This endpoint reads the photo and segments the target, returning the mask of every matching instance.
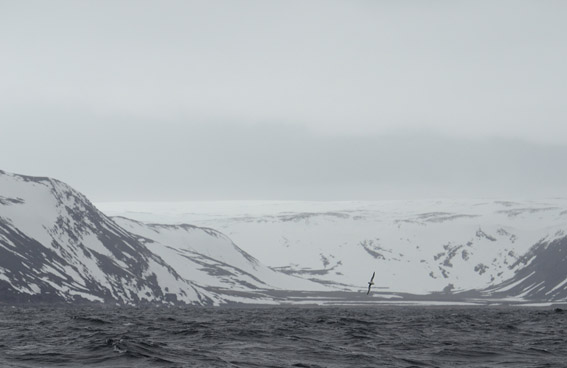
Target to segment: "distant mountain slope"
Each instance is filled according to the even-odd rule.
[[[152,302],[166,300],[169,295],[190,302],[207,302],[211,299],[204,293],[182,278],[158,256],[148,250],[144,244],[144,240],[125,231],[95,208],[87,198],[60,181],[48,178],[17,175],[0,171],[0,282],[3,299],[26,300],[83,300],[128,303]]]
[[[495,286],[485,290],[484,295],[499,298],[512,298],[533,300],[567,301],[567,237],[564,232],[560,232],[555,235],[563,236],[552,240],[543,240],[531,248],[528,252],[518,259],[511,267],[519,269],[514,276],[507,280]]]
[[[59,180],[0,172],[0,302],[99,302],[125,304],[172,303],[215,305],[226,303],[288,303],[353,301],[357,303],[376,302],[387,298],[423,300],[461,298],[465,291],[478,290],[470,294],[490,300],[498,299],[542,301],[567,301],[567,200],[558,199],[541,202],[520,202],[460,200],[357,202],[257,202],[240,204],[224,203],[166,204],[167,211],[139,203],[121,211],[102,205],[109,214],[129,217],[107,217],[84,196]],[[374,270],[376,275],[372,295],[366,296],[366,283]],[[199,212],[199,206],[217,206],[213,211]]]
[[[375,290],[383,292],[403,292],[417,294],[482,289],[498,285],[514,277],[527,265],[522,261],[533,246],[544,240],[551,242],[567,230],[567,199],[551,199],[546,201],[451,200],[383,201],[369,202],[291,202],[261,201],[162,203],[118,203],[100,204],[105,211],[113,215],[124,215],[144,221],[153,221],[156,217],[172,223],[187,222],[220,230],[240,245],[243,249],[274,269],[349,290],[362,292],[370,275],[376,270]],[[567,275],[556,274],[558,280],[567,280]],[[546,278],[546,270],[541,268],[539,277]],[[545,296],[552,299],[554,293]]]
[[[190,226],[145,225],[124,219],[114,221],[95,208],[87,198],[64,183],[54,179],[13,174],[0,171],[0,302],[26,302],[89,301],[128,304],[180,302],[191,304],[218,304],[243,299],[221,293],[223,289],[255,290],[278,288],[270,283],[315,289],[325,287],[270,270],[239,248],[229,239],[217,231]]]
[[[151,240],[155,243],[147,243],[148,248],[160,256],[179,274],[186,279],[195,280],[204,288],[210,287],[237,290],[253,290],[271,288],[294,290],[328,290],[327,287],[296,277],[292,277],[268,268],[236,245],[225,235],[213,229],[184,224],[177,225],[147,224],[122,217],[114,217],[113,220],[119,225],[130,232]]]

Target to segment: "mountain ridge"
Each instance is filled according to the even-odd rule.
[[[383,202],[378,205],[362,202],[352,204],[304,203],[293,209],[272,202],[262,205],[262,211],[207,214],[183,210],[185,217],[169,213],[163,220],[177,219],[181,222],[161,224],[150,220],[149,215],[162,219],[158,210],[142,216],[135,211],[100,210],[84,195],[57,179],[11,174],[0,170],[0,302],[96,303],[138,305],[147,304],[194,304],[199,305],[307,303],[371,303],[389,300],[461,300],[461,295],[476,295],[487,300],[558,302],[567,300],[567,273],[562,256],[567,253],[566,227],[567,205],[561,199],[549,204],[504,201],[412,203],[408,202]],[[375,291],[366,299],[361,296],[368,273],[374,269],[377,275]],[[183,223],[188,214],[202,218],[190,224]]]
[[[274,303],[262,293],[263,289],[278,289],[290,283],[304,290],[326,289],[325,286],[279,273],[262,265],[223,234],[214,229],[189,225],[173,225],[145,224],[124,218],[110,218],[96,208],[88,198],[62,182],[54,179],[11,174],[1,171],[0,176],[1,201],[0,211],[0,301],[89,302],[127,304],[182,304],[215,305],[230,303]],[[248,298],[244,299],[235,294],[235,290],[251,292]]]

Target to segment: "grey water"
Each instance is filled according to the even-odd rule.
[[[0,306],[0,367],[286,367],[567,367],[567,313],[551,308],[471,307],[317,307],[167,308],[49,307],[20,307]]]

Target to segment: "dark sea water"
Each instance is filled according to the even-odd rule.
[[[15,307],[1,306],[0,311],[0,367],[309,367],[567,367],[567,313],[556,312],[552,309],[468,307],[292,307],[224,308],[76,308]]]

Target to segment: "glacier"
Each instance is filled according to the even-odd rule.
[[[124,216],[144,222],[188,223],[220,230],[247,252],[269,267],[282,272],[332,286],[340,290],[360,293],[366,288],[365,281],[372,272],[376,272],[376,288],[383,293],[407,293],[423,295],[434,293],[463,293],[472,290],[491,290],[482,295],[497,295],[498,285],[507,285],[530,264],[521,261],[538,244],[550,244],[565,237],[567,225],[567,198],[554,198],[543,200],[453,199],[318,202],[300,201],[224,201],[202,202],[112,202],[96,204],[110,216]],[[564,298],[567,275],[563,273],[552,288],[561,291],[554,300]],[[507,286],[502,286],[503,294]]]

